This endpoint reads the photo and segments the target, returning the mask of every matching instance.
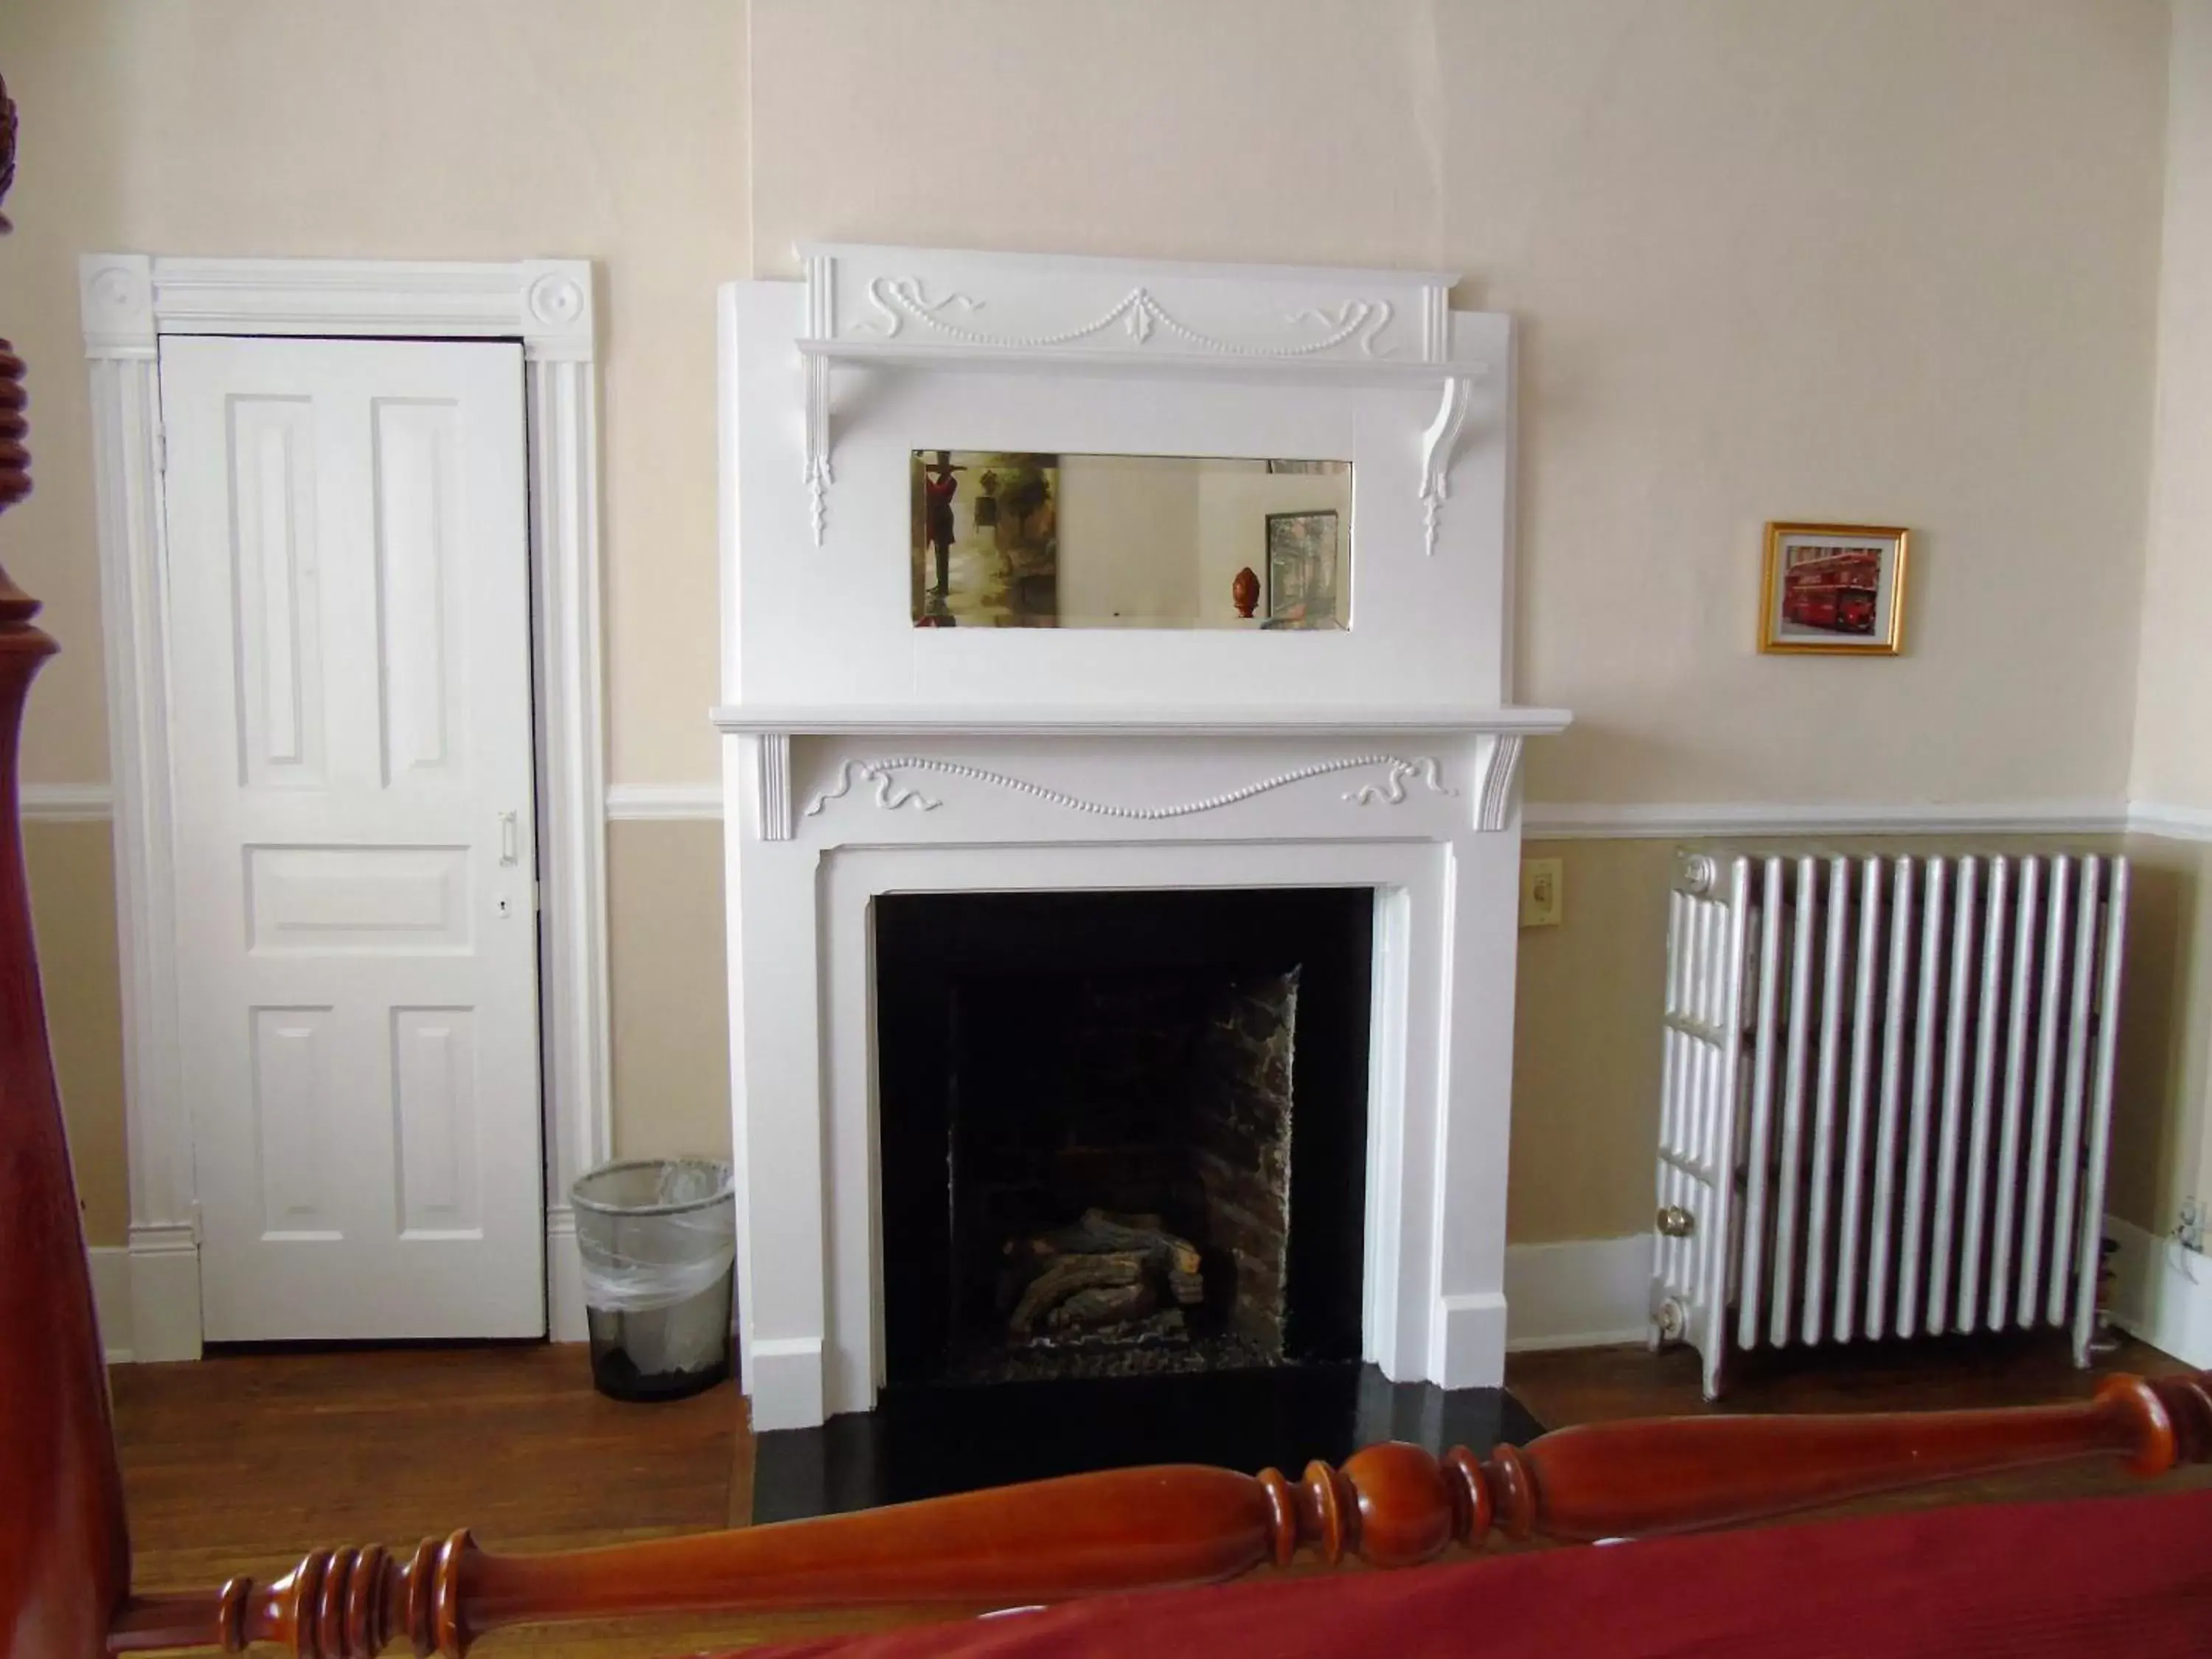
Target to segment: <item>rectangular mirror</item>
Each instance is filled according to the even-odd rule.
[[[915,450],[911,456],[911,613],[915,626],[1340,630],[1350,627],[1352,465],[1346,461]]]

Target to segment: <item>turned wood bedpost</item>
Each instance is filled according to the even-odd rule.
[[[111,1617],[128,1590],[128,1545],[88,1271],[44,1017],[20,832],[17,767],[21,720],[30,682],[55,645],[31,620],[39,607],[0,571],[0,1655],[8,1659],[91,1659],[101,1653]],[[22,363],[0,339],[0,513],[30,492]],[[0,198],[12,179],[15,111],[0,83]]]

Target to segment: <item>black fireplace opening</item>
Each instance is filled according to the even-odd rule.
[[[982,1383],[1252,1370],[1359,1357],[1375,891],[1359,888],[884,896],[875,906],[880,1194],[888,1382]]]

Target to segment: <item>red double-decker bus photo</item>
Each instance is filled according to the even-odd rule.
[[[1803,557],[1784,571],[1781,615],[1784,624],[1841,634],[1871,635],[1875,629],[1881,554],[1874,549],[1838,549]]]

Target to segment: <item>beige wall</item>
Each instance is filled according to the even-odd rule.
[[[759,264],[787,274],[796,240],[840,239],[1166,257],[1406,264],[1466,272],[1459,302],[1511,311],[1523,325],[1519,532],[1521,697],[1577,711],[1573,732],[1531,747],[1528,783],[1534,799],[1729,801],[2114,799],[2126,783],[2144,516],[2166,90],[2164,4],[2068,0],[1121,0],[1111,8],[1018,0],[755,0],[752,222]],[[1917,540],[1905,659],[1876,664],[1761,658],[1752,648],[1761,523],[1772,517],[1908,524]],[[1860,733],[1846,766],[1820,732],[1846,697]]]
[[[2212,1036],[2212,845],[2132,835],[2126,842],[2133,863],[2130,945],[2124,965],[2124,1020],[2116,1091],[2113,1158],[2108,1210],[2150,1231],[2163,1232],[2173,1225],[2182,1196],[2212,1191],[2192,1178],[2205,1146],[2208,1039]]]
[[[2136,799],[2203,811],[2212,804],[2212,653],[2205,648],[2212,630],[2212,0],[2177,0],[2172,9],[2155,417],[2152,442],[2148,531],[2130,793]],[[2212,1136],[2205,1133],[2208,1051],[2212,1049],[2212,997],[2201,955],[2212,943],[2201,926],[2183,927],[2177,972],[2189,987],[2167,1072],[2176,1089],[2176,1136],[2166,1149],[2184,1164],[2162,1196],[2170,1203],[2185,1193],[2212,1196]],[[2160,1224],[2172,1220],[2171,1207],[2159,1212]],[[2185,866],[2202,862],[2177,854]]]
[[[1514,1112],[1509,1182],[1508,1237],[1516,1243],[1620,1236],[1650,1230],[1657,1139],[1661,995],[1665,973],[1668,880],[1674,845],[1664,840],[1528,842],[1526,855],[1563,860],[1562,922],[1555,928],[1522,931],[1516,993]]]
[[[39,822],[24,826],[25,853],[52,1051],[88,1243],[96,1245],[120,1245],[129,1218],[124,1138],[122,1052],[112,866],[108,826],[98,822]]]
[[[2212,655],[2205,645],[2212,624],[2212,0],[2179,0],[2174,8],[2170,74],[2165,222],[2160,291],[2158,382],[2132,787],[2135,797],[2170,805],[2212,808],[2212,743],[2205,736],[2212,706]]]
[[[0,262],[0,319],[32,360],[39,495],[0,524],[0,559],[42,597],[66,649],[33,702],[26,775],[49,782],[105,777],[91,495],[73,272],[82,250],[452,258],[581,254],[603,262],[609,726],[617,782],[705,781],[717,761],[702,714],[716,685],[712,289],[753,267],[787,275],[795,240],[847,238],[1068,252],[1440,267],[1467,272],[1458,303],[1512,311],[1523,325],[1518,623],[1521,697],[1576,708],[1576,731],[1532,748],[1530,797],[1547,801],[2109,801],[2137,792],[2212,805],[2201,730],[2206,449],[2206,262],[2208,0],[2184,0],[2172,66],[2159,0],[76,0],[0,6],[0,64],[23,109],[27,151]],[[1510,1231],[1521,1241],[1623,1233],[1647,1225],[1664,843],[1554,844],[1569,862],[1567,926],[1523,938]],[[718,825],[622,823],[610,836],[617,1146],[627,1152],[727,1146]],[[2151,1222],[2203,1156],[2212,953],[2196,850],[2145,842],[2115,1204]],[[55,1028],[94,1236],[113,1243],[123,1212],[112,914],[99,826],[38,825],[31,846]],[[1870,519],[1916,530],[1906,657],[1876,664],[1763,659],[1751,650],[1759,524],[1769,517]],[[2161,467],[2147,605],[2142,605],[2154,407]],[[2162,187],[2170,76],[2176,171]]]
[[[610,826],[608,886],[615,1149],[620,1158],[695,1153],[728,1157],[731,1148],[726,966],[723,949],[723,842],[720,822],[621,822]]]
[[[49,604],[48,623],[67,650],[43,682],[27,729],[25,775],[46,781],[106,777],[88,410],[75,283],[77,254],[107,247],[194,254],[477,258],[585,256],[601,261],[605,600],[611,775],[624,781],[687,781],[713,775],[717,753],[704,717],[718,688],[713,297],[715,284],[747,270],[744,6],[727,0],[381,0],[366,6],[346,0],[73,0],[0,5],[0,59],[24,126],[21,178],[9,205],[18,232],[0,243],[4,325],[32,366],[35,495],[0,523],[0,562]]]

